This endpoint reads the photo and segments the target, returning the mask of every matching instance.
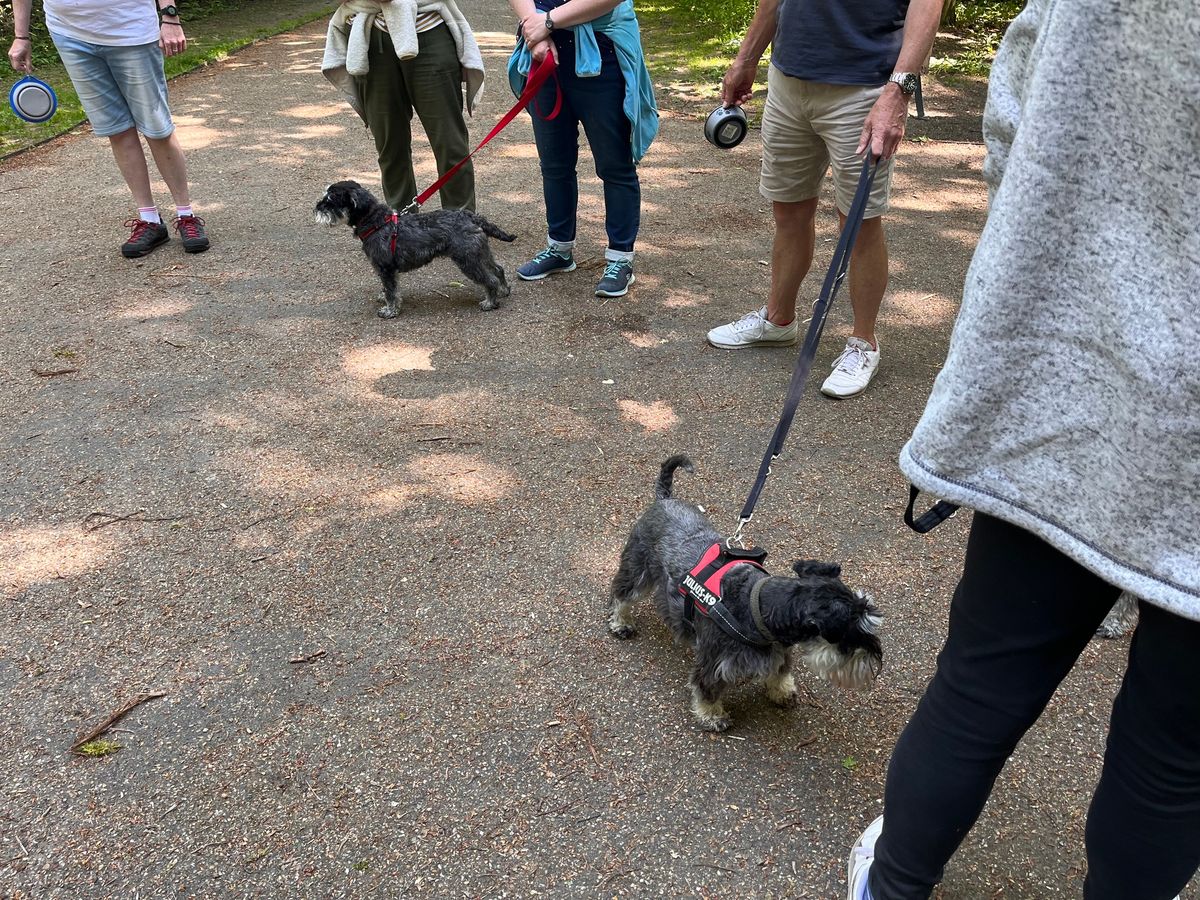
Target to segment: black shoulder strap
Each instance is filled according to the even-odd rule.
[[[960,507],[956,504],[943,500],[939,501],[919,517],[914,517],[914,506],[920,491],[917,487],[910,485],[910,497],[903,517],[906,525],[914,531],[920,534],[927,533],[955,514]]]

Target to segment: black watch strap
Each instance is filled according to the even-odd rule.
[[[164,17],[178,17],[178,9],[173,5],[169,5],[160,9],[160,15]]]

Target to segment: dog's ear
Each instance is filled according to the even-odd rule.
[[[841,576],[841,565],[813,560],[800,560],[793,563],[793,570],[799,577],[812,576],[831,577],[836,578]]]
[[[368,210],[376,201],[372,194],[356,182],[348,182],[348,188],[347,197],[350,207],[356,210]]]

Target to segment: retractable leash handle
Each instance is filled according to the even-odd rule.
[[[514,105],[469,154],[441,176],[429,187],[415,198],[400,212],[403,214],[417,210],[446,184],[466,163],[498,134],[524,109],[533,101],[543,84],[551,77],[555,75],[557,64],[552,53],[548,52],[536,69],[532,70],[527,77],[525,86],[520,96]],[[555,104],[550,114],[541,117],[551,121],[559,114],[563,101],[561,87],[556,85],[556,97]]]
[[[813,313],[802,348],[792,375],[781,416],[760,466],[754,483],[740,515],[736,530],[730,542],[740,542],[743,529],[751,520],[760,495],[771,472],[772,463],[780,454],[793,420],[814,360],[830,306],[848,270],[850,256],[869,201],[871,188],[881,160],[868,154],[863,164],[855,194],[819,296],[813,307]]]

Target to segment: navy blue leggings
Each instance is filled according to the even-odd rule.
[[[578,199],[577,166],[579,151],[579,127],[582,123],[594,158],[596,173],[603,183],[608,247],[616,251],[633,251],[640,222],[640,183],[632,155],[631,124],[624,111],[625,82],[611,43],[602,48],[602,67],[599,76],[582,78],[575,75],[574,42],[569,33],[555,36],[560,55],[557,77],[563,96],[561,112],[551,121],[541,115],[550,113],[555,103],[555,79],[544,84],[530,109],[542,174],[549,238],[566,242],[575,240]]]
[[[897,744],[888,771],[882,832],[868,881],[873,900],[927,899],[948,861],[977,818],[1006,759],[1037,718],[1117,598],[1118,591],[1029,532],[977,513],[969,537],[963,575],[952,601],[948,636],[934,677]],[[1200,625],[1143,602],[1124,681],[1114,704],[1102,774],[1089,811],[1086,829],[1087,870],[1086,900],[1169,900],[1181,892],[1200,864]]]

